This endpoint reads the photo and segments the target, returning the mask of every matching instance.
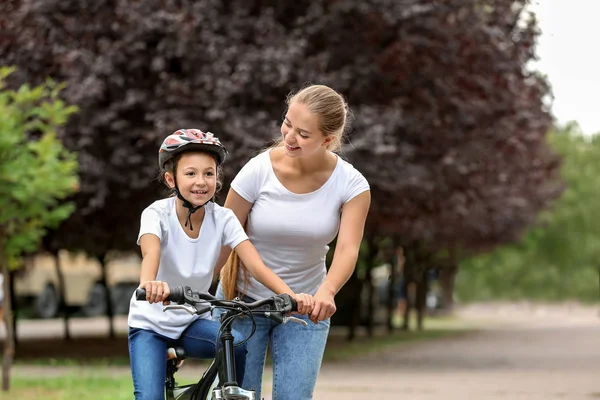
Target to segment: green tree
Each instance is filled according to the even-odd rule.
[[[5,89],[5,79],[14,69],[5,67],[0,69],[0,263],[4,277],[6,337],[2,371],[3,375],[2,388],[8,391],[10,384],[10,369],[14,355],[14,336],[10,298],[10,270],[18,267],[20,257],[23,253],[36,251],[47,229],[55,226],[70,215],[74,208],[72,204],[61,201],[78,189],[77,162],[75,155],[67,151],[56,138],[56,131],[77,108],[68,106],[57,97],[62,87],[49,80],[41,85],[32,88],[25,83],[16,91]]]
[[[467,300],[500,298],[517,299],[558,300],[575,299],[593,301],[598,299],[598,276],[600,264],[600,228],[596,223],[600,215],[600,163],[600,136],[591,137],[582,135],[576,124],[569,124],[565,127],[558,129],[549,136],[550,142],[563,159],[561,174],[566,184],[564,195],[558,200],[548,212],[542,214],[536,227],[528,232],[519,244],[501,248],[487,255],[470,259],[461,266],[464,273],[459,279],[459,295]]]

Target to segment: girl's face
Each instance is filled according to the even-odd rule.
[[[195,206],[201,205],[212,199],[215,194],[217,183],[217,168],[215,159],[210,155],[206,153],[196,152],[183,153],[177,164],[176,172],[177,184],[182,196]],[[170,187],[174,189],[175,183],[171,174],[166,172],[165,177]]]
[[[296,102],[292,102],[289,106],[281,127],[281,131],[283,139],[284,149],[287,155],[293,157],[308,156],[326,150],[326,146],[332,139],[324,136],[319,127],[319,120],[317,116],[310,111],[306,105]]]

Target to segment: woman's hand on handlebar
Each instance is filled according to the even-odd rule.
[[[170,289],[167,283],[163,281],[146,281],[141,284],[139,288],[144,288],[146,291],[146,300],[150,303],[157,303],[161,302],[165,305],[167,305],[171,302],[165,300],[170,294]]]
[[[302,293],[299,294],[295,294],[291,297],[293,297],[297,304],[297,313],[302,314],[302,315],[311,313],[313,309],[314,305],[314,301],[313,296]]]
[[[322,285],[317,292],[314,297],[314,307],[310,314],[309,318],[313,323],[318,324],[319,321],[325,320],[331,317],[336,311],[336,306],[334,298],[334,293],[330,290]]]

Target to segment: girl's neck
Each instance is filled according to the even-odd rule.
[[[176,211],[178,219],[182,227],[185,231],[190,231],[190,226],[184,227],[188,216],[189,209],[183,206],[183,201],[176,197]],[[192,214],[190,218],[192,223],[193,228],[194,228],[192,232],[198,232],[202,224],[205,214],[205,205]]]

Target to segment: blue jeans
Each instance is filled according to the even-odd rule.
[[[128,342],[130,361],[132,372],[135,400],[164,400],[165,392],[164,382],[166,375],[166,348],[176,345],[181,346],[185,349],[187,356],[191,358],[206,359],[214,358],[215,354],[217,335],[220,324],[216,321],[208,319],[198,319],[191,324],[182,334],[179,339],[171,339],[150,330],[134,328],[129,328]],[[237,379],[241,382],[244,378],[246,352],[246,344],[235,347],[235,359]],[[244,338],[239,332],[232,331],[236,343]]]
[[[267,344],[270,343],[273,363],[273,400],[307,400],[312,398],[322,360],[330,325],[330,320],[322,321],[317,325],[308,320],[307,316],[294,315],[309,322],[307,327],[294,323],[280,325],[263,316],[255,315],[256,331],[247,343],[248,349],[246,360],[246,373],[242,382],[242,387],[247,390],[256,389],[257,399],[261,399],[261,388],[263,372],[267,351]],[[247,317],[235,320],[232,326],[246,338],[250,333],[252,328],[252,321]],[[223,292],[220,284],[215,295],[219,298],[223,298]],[[218,319],[217,309],[212,314]],[[247,303],[255,299],[244,298]]]

